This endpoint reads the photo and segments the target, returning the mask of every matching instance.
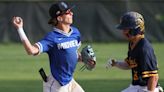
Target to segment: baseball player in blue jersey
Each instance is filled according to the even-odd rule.
[[[80,57],[78,53],[78,49],[81,43],[80,34],[79,30],[71,25],[73,22],[73,12],[70,10],[74,7],[67,6],[69,5],[64,2],[59,2],[55,4],[54,4],[50,7],[49,12],[51,18],[48,23],[53,26],[53,27],[52,31],[47,33],[45,37],[33,45],[31,43],[24,32],[23,27],[23,22],[22,18],[18,17],[14,17],[13,20],[13,24],[16,28],[26,51],[29,55],[37,55],[44,52],[48,54],[49,58],[51,73],[51,75],[47,77],[47,82],[44,82],[43,87],[44,92],[84,92],[84,91],[80,86],[73,78],[73,74],[79,57]]]
[[[144,19],[142,15],[136,12],[126,12],[121,18],[120,24],[117,27],[120,31],[121,29],[124,35],[129,41],[129,45],[127,58],[125,60],[121,61],[116,60],[112,59],[109,59],[107,64],[107,68],[114,66],[124,70],[131,69],[132,75],[132,82],[130,86],[122,91],[120,92],[161,92],[161,88],[159,91],[158,82],[159,77],[158,74],[158,69],[156,56],[155,56],[153,48],[150,43],[144,36],[144,29],[145,31],[144,24]]]

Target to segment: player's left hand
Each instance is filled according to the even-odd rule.
[[[88,45],[84,47],[81,52],[81,59],[84,64],[83,68],[82,66],[81,68],[82,72],[84,69],[91,70],[94,68],[95,68],[96,64],[96,57],[92,47],[89,45]]]

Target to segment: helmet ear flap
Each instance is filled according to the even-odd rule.
[[[135,28],[130,29],[129,34],[133,36],[134,36],[138,34],[143,34],[144,32],[144,19],[143,21],[142,17],[139,18],[135,20],[136,26]]]
[[[139,27],[141,32],[144,32],[145,28],[144,24],[144,20],[140,18],[138,19],[137,20],[138,27]]]
[[[138,28],[131,29],[129,30],[129,34],[133,36],[137,36],[135,35],[140,34],[141,31],[139,30],[141,30],[140,27],[136,27]]]

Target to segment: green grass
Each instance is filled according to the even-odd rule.
[[[38,72],[39,68],[42,67],[46,70],[47,74],[49,74],[49,65],[48,58],[46,54],[42,54],[38,56],[34,57],[35,56],[29,56],[26,54],[24,49],[22,45],[18,44],[0,44],[0,92],[42,92],[42,81],[40,76]],[[79,71],[80,67],[84,64],[80,63],[78,64],[74,75],[75,80],[81,85],[86,92],[119,92],[123,89],[127,87],[131,81],[131,78],[130,71],[126,71],[120,70],[116,68],[112,68],[111,70],[106,70],[105,65],[108,58],[124,59],[125,56],[126,58],[127,50],[127,43],[120,43],[122,44],[117,43],[113,43],[103,44],[104,43],[99,44],[93,43],[95,44],[91,44],[96,52],[97,60],[97,64],[96,68],[92,71],[86,71],[88,70],[82,71],[84,72]],[[158,61],[160,70],[159,71],[160,77],[160,81],[159,81],[162,86],[164,86],[164,61],[163,53],[164,51],[164,43],[157,43],[153,44]]]

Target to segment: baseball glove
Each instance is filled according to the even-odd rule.
[[[89,70],[91,70],[95,67],[96,63],[96,57],[92,47],[89,45],[88,45],[84,47],[81,51],[82,62],[84,63],[84,67],[83,65],[80,69],[82,71],[86,69]]]

